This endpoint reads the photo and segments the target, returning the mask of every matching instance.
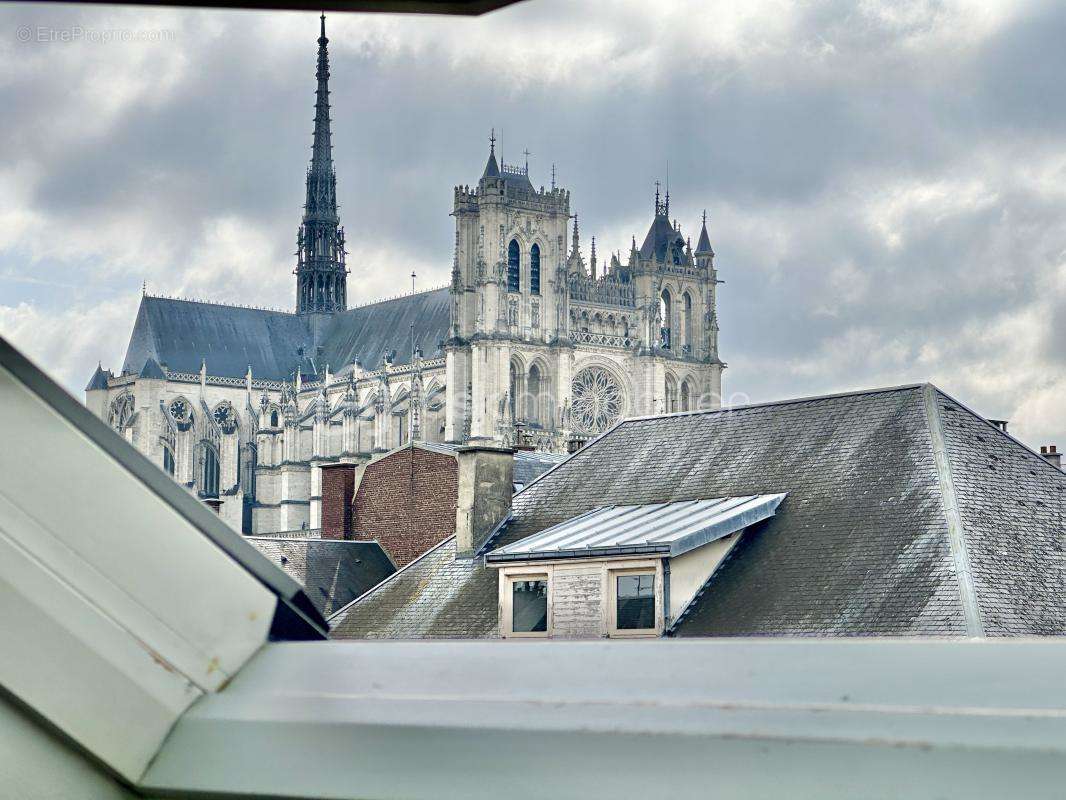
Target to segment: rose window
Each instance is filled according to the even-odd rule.
[[[597,367],[590,367],[582,370],[574,377],[572,384],[571,427],[577,431],[590,434],[597,434],[604,431],[612,425],[621,417],[623,401],[622,390],[615,378],[607,370]]]

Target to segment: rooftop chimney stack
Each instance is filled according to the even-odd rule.
[[[1040,446],[1040,452],[1041,456],[1058,469],[1062,470],[1061,461],[1062,453],[1057,451],[1057,445],[1049,445],[1047,446]]]
[[[456,536],[457,556],[461,558],[472,558],[499,522],[503,520],[509,512],[513,487],[514,450],[506,448],[479,445],[462,447],[457,451],[458,467],[458,492],[456,514]]]

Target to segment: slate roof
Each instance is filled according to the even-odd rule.
[[[166,374],[154,358],[148,358],[145,363],[139,374],[139,378],[150,379],[160,379],[164,380],[167,378]]]
[[[297,351],[313,352],[308,317],[283,312],[161,297],[144,296],[141,302],[123,366],[123,372],[138,373],[148,358],[153,358],[170,371],[196,373],[200,371],[202,360],[206,362],[208,373],[215,376],[243,377],[250,365],[255,377],[270,380],[285,380],[299,363],[307,374],[311,371]]]
[[[324,360],[332,366],[341,367],[358,358],[365,369],[372,370],[379,368],[386,354],[394,352],[393,364],[406,364],[411,362],[411,324],[414,323],[415,345],[421,349],[424,359],[442,356],[442,343],[448,338],[450,321],[450,299],[448,287],[434,290],[363,306],[335,314],[331,317],[324,336]]]
[[[684,239],[674,228],[665,214],[656,214],[640,250],[641,258],[650,259],[664,260],[669,246],[674,241],[680,239],[683,246]]]
[[[476,560],[456,560],[455,536],[445,540],[397,572],[371,592],[332,616],[332,639],[361,638],[410,639],[435,638],[481,638],[497,636],[497,572],[479,565]]]
[[[377,542],[363,541],[308,539],[293,539],[251,536],[245,538],[263,554],[303,586],[309,598],[327,616],[357,598],[395,572],[395,566]]]
[[[515,484],[523,487],[531,482],[548,470],[565,460],[568,456],[564,454],[557,454],[529,451],[516,451],[514,455],[513,480]]]
[[[104,371],[102,365],[98,365],[84,391],[90,391],[104,389],[108,389],[108,378],[111,376],[110,371]]]
[[[364,369],[378,369],[385,355],[395,351],[395,364],[410,363],[411,322],[415,324],[415,341],[427,359],[441,354],[440,343],[447,337],[450,315],[447,288],[382,301],[331,315],[315,336],[309,315],[150,296],[143,296],[125,358],[123,372],[138,374],[149,358],[171,371],[197,373],[206,360],[208,375],[243,378],[250,365],[254,377],[269,380],[289,380],[298,365],[304,375],[314,374],[329,364],[337,371],[359,358]]]
[[[710,243],[705,220],[702,226],[695,253],[709,253],[713,254],[713,250]]]
[[[774,517],[747,530],[675,626],[674,635],[984,635],[1059,634],[1066,632],[1066,578],[1062,564],[1062,527],[1066,474],[931,385],[919,385],[624,421],[514,496],[511,519],[486,550],[519,540],[602,505],[666,502],[718,496],[788,492]],[[391,636],[496,636],[497,588],[494,571],[474,561],[449,563],[438,550],[434,559],[414,563],[335,618],[334,637]],[[455,624],[456,608],[468,614],[464,625]]]

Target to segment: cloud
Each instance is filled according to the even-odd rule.
[[[1056,4],[919,0],[908,2],[663,2],[650,9],[636,0],[571,4],[558,0],[533,0],[477,19],[355,15],[330,15],[334,151],[352,272],[349,294],[356,303],[403,291],[413,269],[421,287],[446,282],[453,252],[452,186],[476,182],[486,156],[488,128],[495,125],[506,161],[529,148],[534,185],[548,184],[553,163],[580,216],[584,246],[594,234],[601,256],[641,240],[650,221],[653,181],[669,176],[673,207],[685,233],[694,233],[706,207],[721,276],[720,321],[727,390],[760,400],[931,378],[982,413],[1007,419],[1034,444],[1066,438],[1066,210],[1065,103],[1061,102],[1066,10]],[[317,17],[309,14],[42,5],[0,7],[0,28],[168,30],[165,42],[0,43],[0,185],[0,331],[23,343],[72,389],[80,390],[98,360],[119,364],[143,280],[155,291],[267,306],[292,306],[292,262],[311,133]],[[73,344],[55,332],[77,328]]]

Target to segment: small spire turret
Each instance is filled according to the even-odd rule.
[[[497,140],[495,136],[495,130],[493,126],[490,135],[490,154],[483,172],[482,179],[489,178],[499,177],[500,171],[495,154],[495,144]]]
[[[707,228],[707,215],[705,209],[702,216],[702,225],[695,252],[696,257],[713,257],[714,253],[710,243]]]

